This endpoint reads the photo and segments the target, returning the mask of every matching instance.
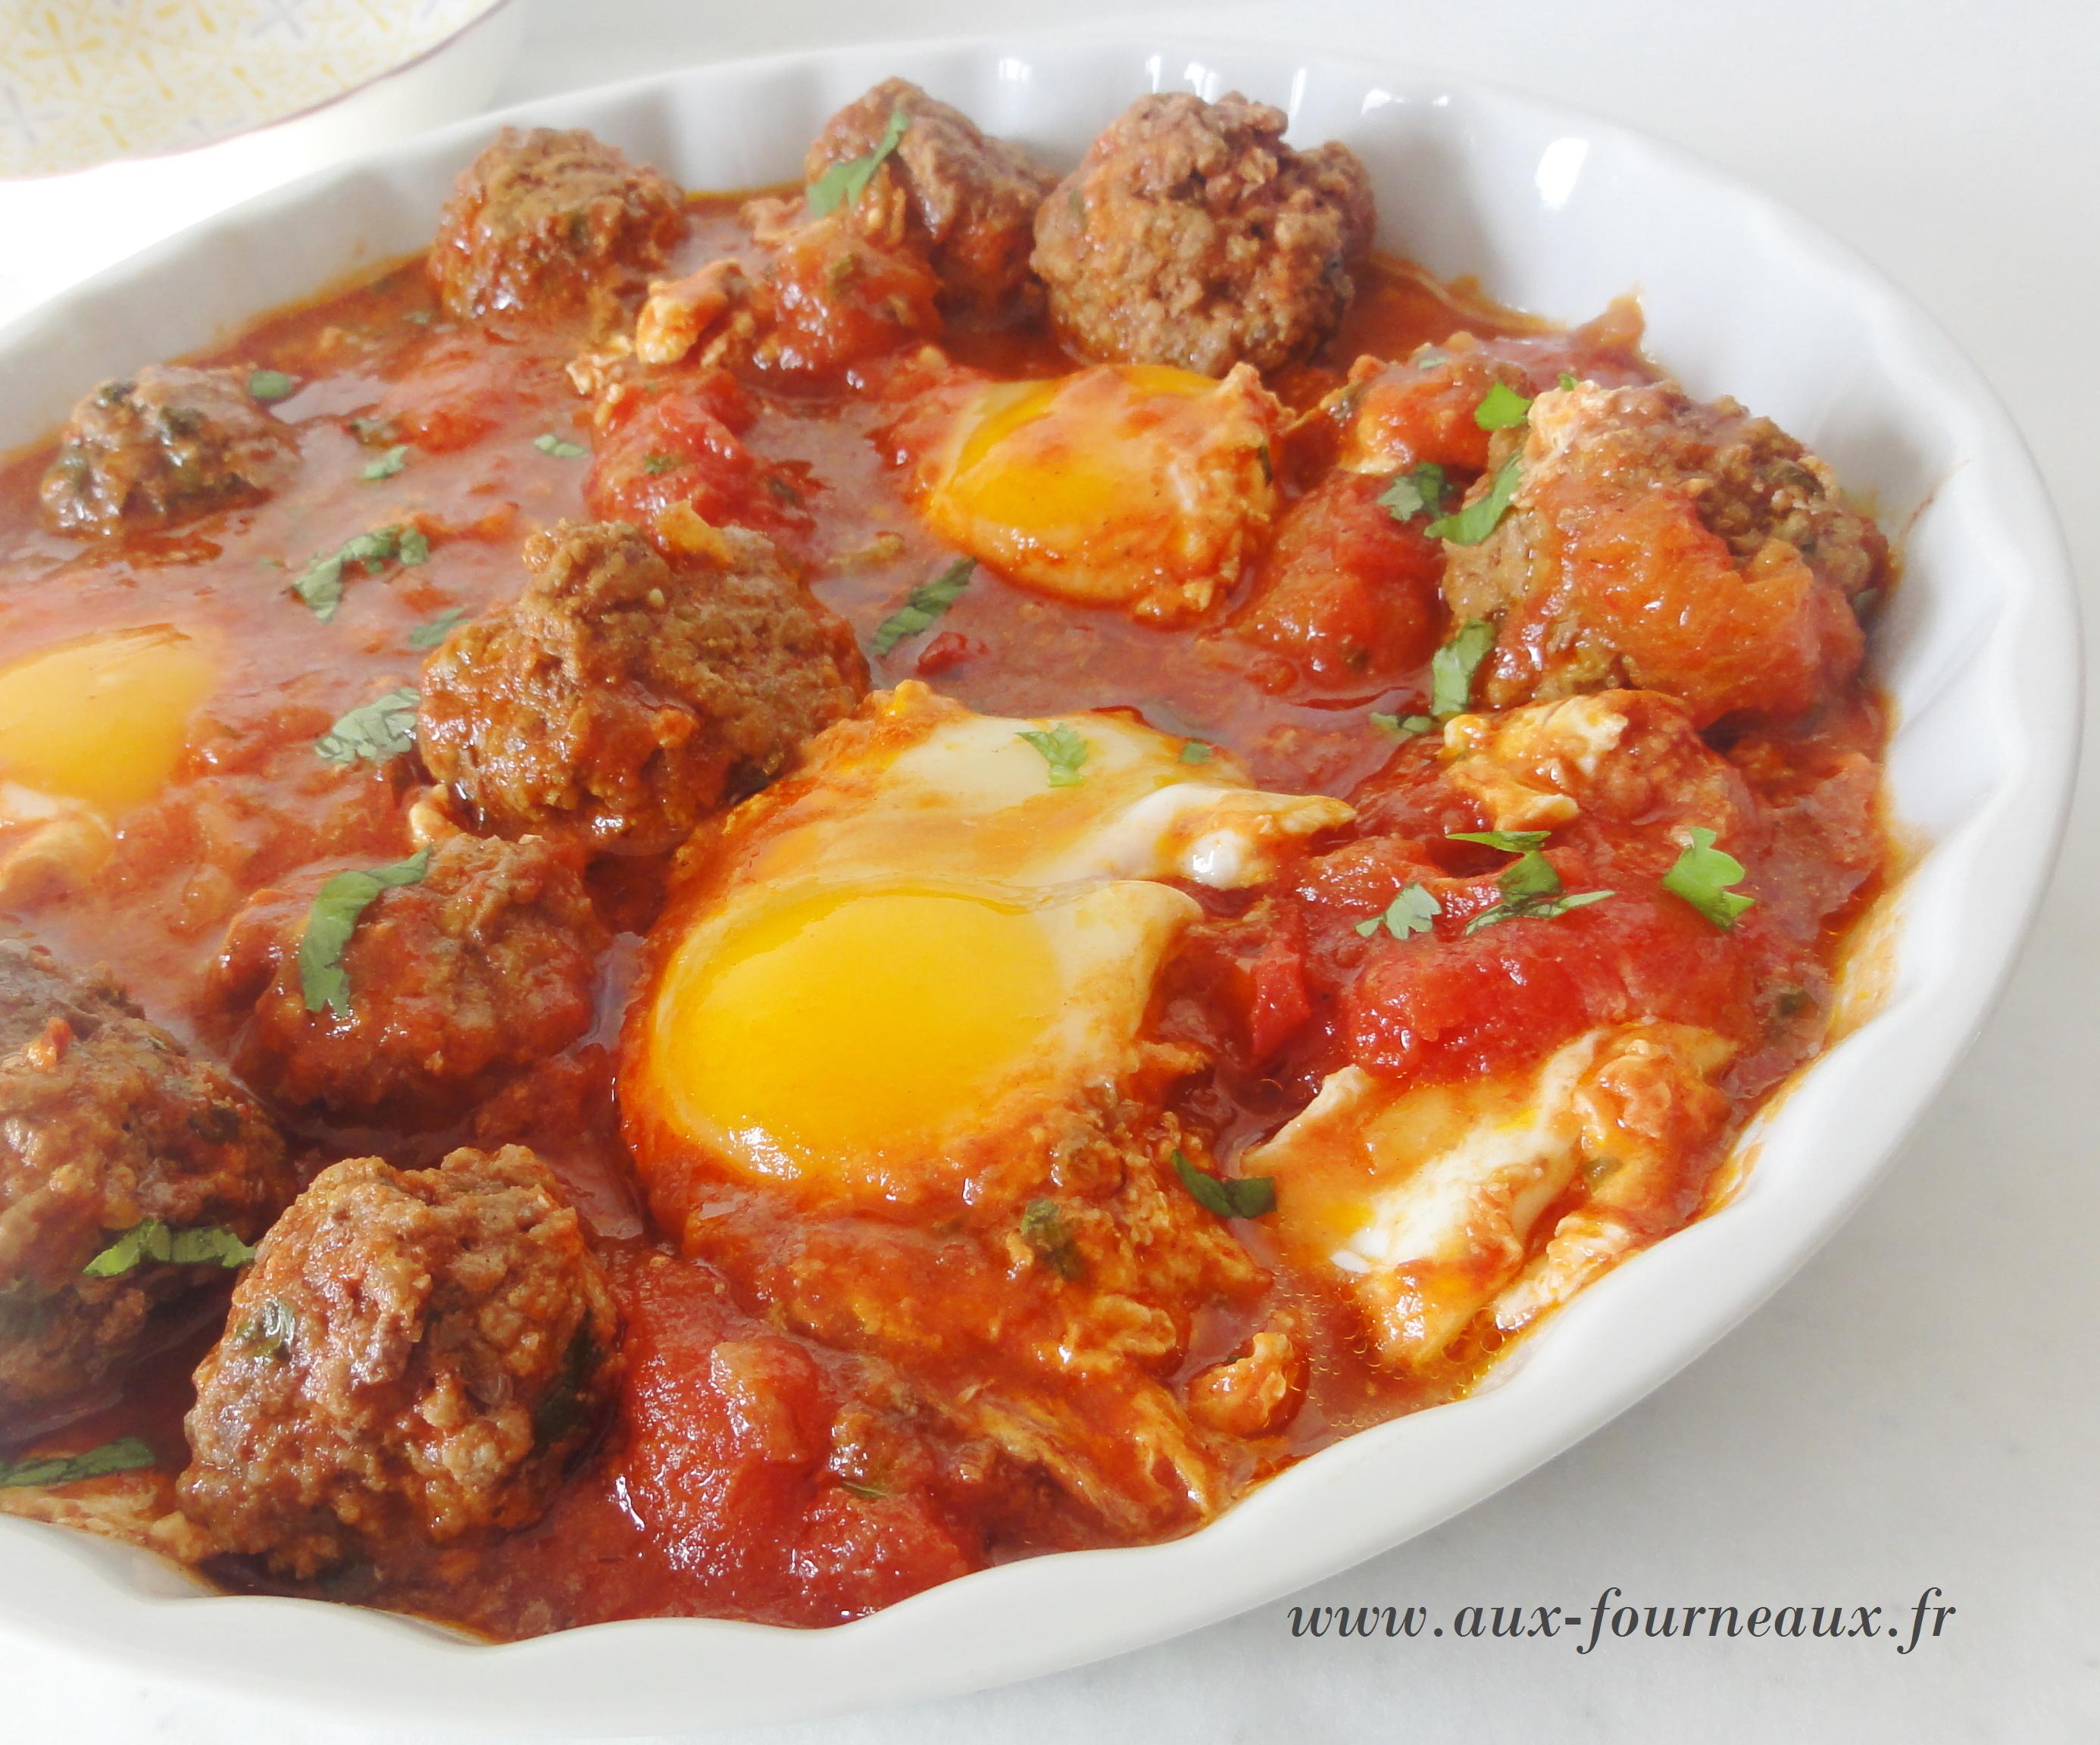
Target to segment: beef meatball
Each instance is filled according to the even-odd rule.
[[[1524,426],[1497,433],[1491,471],[1472,488],[1477,501],[1513,466],[1510,506],[1484,541],[1449,546],[1444,591],[1456,616],[1497,624],[1497,645],[1476,683],[1475,700],[1495,708],[1618,686],[1661,691],[1684,703],[1700,727],[1734,713],[1782,718],[1802,713],[1858,667],[1864,641],[1851,603],[1883,577],[1887,546],[1875,524],[1844,502],[1829,467],[1774,425],[1727,400],[1701,404],[1668,382],[1612,388],[1586,382],[1539,395]]]
[[[809,736],[851,712],[867,687],[867,669],[849,625],[788,576],[766,538],[737,528],[716,528],[688,513],[682,530],[689,549],[669,562],[628,524],[562,524],[527,544],[527,584],[514,604],[457,630],[425,666],[419,739],[426,765],[486,829],[558,834],[613,853],[651,853],[676,846],[708,815],[778,775]]]
[[[191,1057],[170,1033],[148,1021],[104,971],[80,976],[61,967],[46,951],[20,939],[0,939],[0,1421],[104,1382],[137,1350],[155,1307],[220,1275],[212,1265],[140,1261],[107,1277],[82,1270],[131,1229],[151,1219],[173,1230],[216,1226],[252,1244],[296,1190],[280,1138],[256,1102],[216,1067]]]
[[[40,488],[45,519],[58,532],[85,537],[162,528],[213,510],[260,501],[285,480],[297,465],[297,446],[291,431],[252,399],[242,371],[157,365],[102,384],[76,405]]]
[[[683,197],[673,182],[585,132],[506,129],[461,174],[442,215],[426,269],[446,308],[465,320],[514,312],[539,318],[598,311],[664,265],[686,225]]]
[[[1036,210],[1050,183],[1017,147],[986,135],[965,116],[906,80],[892,78],[879,84],[832,117],[810,149],[805,161],[805,179],[813,185],[832,166],[870,156],[880,150],[897,117],[906,124],[895,145],[853,204],[852,216],[874,241],[912,247],[924,253],[940,279],[943,303],[950,313],[994,320],[1026,312],[1036,292],[1028,267]]]
[[[186,1429],[193,1460],[179,1482],[183,1509],[225,1553],[264,1557],[276,1570],[304,1578],[351,1559],[382,1566],[421,1548],[520,1527],[543,1513],[566,1466],[588,1441],[615,1384],[618,1314],[603,1273],[547,1168],[530,1150],[510,1146],[492,1154],[457,1149],[434,1170],[402,1171],[373,1156],[342,1161],[323,1171],[274,1227],[235,1294],[225,1332],[200,1366]]]
[[[287,1106],[318,1106],[341,1116],[389,1118],[412,1124],[449,1112],[488,1089],[501,1075],[557,1052],[585,1032],[593,1019],[595,961],[607,941],[571,853],[540,838],[509,842],[451,834],[434,843],[421,879],[382,890],[363,910],[338,960],[347,984],[340,1005],[311,1010],[302,987],[302,947],[316,898],[331,875],[318,870],[254,898],[233,920],[213,975],[215,992],[229,1009],[245,1013],[233,1044],[233,1062],[246,1079]]]
[[[1143,96],[1096,139],[1081,164],[1043,203],[1035,219],[1033,267],[1048,288],[1050,315],[1064,342],[1089,359],[1173,365],[1218,377],[1241,361],[1268,370],[1305,356],[1334,330],[1354,292],[1349,267],[1369,250],[1376,223],[1368,174],[1353,152],[1336,143],[1302,153],[1282,143],[1285,113],[1233,93],[1214,104],[1181,93]]]

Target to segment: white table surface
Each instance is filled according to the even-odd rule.
[[[2100,783],[2089,718],[2087,775],[2053,893],[2006,1001],[1881,1191],[1771,1305],[1687,1373],[1570,1453],[1445,1526],[1300,1598],[1306,1603],[1587,1606],[1614,1585],[1633,1603],[1908,1606],[1935,1585],[1956,1614],[1907,1658],[1888,1642],[1630,1641],[1578,1656],[1574,1641],[1293,1641],[1281,1606],[1092,1668],[931,1707],[738,1736],[788,1745],[998,1741],[1563,1740],[1705,1742],[2100,1739],[2100,1151],[2086,1126],[2100,1111]],[[2100,8],[2089,0],[1317,0],[1162,10],[1137,0],[891,0],[882,7],[832,0],[525,0],[537,8],[504,102],[685,63],[882,37],[929,37],[1050,23],[1176,24],[1415,60],[1555,97],[1663,134],[1718,160],[1862,248],[1948,325],[2005,396],[2040,461],[2085,577],[2100,579],[2100,227],[2093,217],[2100,168]],[[212,1705],[51,1654],[0,1654],[0,1738],[347,1745],[373,1736],[232,1699]]]

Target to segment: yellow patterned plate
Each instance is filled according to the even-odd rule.
[[[504,0],[0,0],[0,177],[42,175],[82,169],[111,159],[186,149],[275,122],[320,105],[429,54],[502,3]]]

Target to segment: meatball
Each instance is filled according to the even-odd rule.
[[[596,315],[664,264],[686,226],[682,191],[655,170],[638,165],[587,132],[506,129],[461,174],[443,214],[426,269],[446,308],[464,320],[507,313],[558,316],[586,311]]]
[[[570,852],[541,839],[504,842],[452,833],[432,844],[421,880],[383,890],[363,910],[339,959],[347,984],[345,1009],[310,1009],[302,990],[302,946],[315,899],[329,876],[320,870],[256,896],[234,919],[214,971],[214,991],[228,1008],[245,1013],[232,1056],[243,1076],[285,1105],[321,1107],[339,1115],[417,1120],[449,1112],[488,1089],[501,1075],[559,1051],[591,1025],[596,959],[607,942]]]
[[[292,432],[251,398],[240,371],[157,365],[102,384],[76,405],[40,489],[45,517],[55,531],[84,537],[161,528],[216,510],[260,501],[285,480],[297,465],[298,450]]]
[[[813,185],[832,166],[869,157],[880,150],[896,116],[906,123],[901,136],[853,204],[852,214],[872,241],[923,251],[941,281],[942,303],[950,313],[990,320],[1027,313],[1037,297],[1029,265],[1035,214],[1049,182],[1017,148],[985,135],[963,113],[905,80],[892,78],[876,86],[832,117],[805,156],[805,177]]]
[[[1873,522],[1844,503],[1829,467],[1767,420],[1751,417],[1731,400],[1701,404],[1669,382],[1614,388],[1586,383],[1539,395],[1524,427],[1497,434],[1493,471],[1473,487],[1476,501],[1509,466],[1518,469],[1508,510],[1482,542],[1449,546],[1444,590],[1457,617],[1496,622],[1498,640],[1474,699],[1495,708],[1618,686],[1662,691],[1684,703],[1699,727],[1733,713],[1782,718],[1802,713],[1858,667],[1864,641],[1851,603],[1879,582],[1886,568],[1886,543]]]
[[[1333,332],[1354,292],[1349,267],[1369,250],[1376,223],[1367,172],[1352,152],[1335,143],[1302,154],[1282,143],[1285,113],[1233,93],[1214,104],[1180,92],[1142,97],[1096,139],[1079,169],[1043,201],[1035,219],[1033,266],[1048,288],[1050,315],[1062,339],[1080,354],[1096,360],[1170,364],[1218,377],[1240,361],[1268,370],[1304,357]]]
[[[605,1276],[546,1168],[530,1150],[510,1146],[492,1154],[457,1149],[436,1169],[402,1171],[373,1156],[342,1161],[323,1171],[274,1227],[235,1294],[225,1332],[196,1372],[196,1403],[184,1420],[192,1458],[179,1483],[183,1509],[225,1553],[264,1557],[277,1570],[306,1578],[351,1558],[382,1566],[424,1548],[515,1529],[542,1514],[569,1461],[588,1443],[613,1389],[617,1365],[618,1314]]]
[[[514,604],[456,630],[425,666],[419,737],[426,764],[486,828],[505,833],[534,831],[566,836],[604,851],[641,854],[673,848],[708,815],[777,775],[809,736],[851,712],[867,685],[867,669],[849,625],[788,576],[767,539],[739,528],[716,528],[688,512],[682,527],[689,549],[669,562],[628,524],[563,524],[527,542],[524,558],[532,576]]]
[[[217,1067],[192,1058],[170,1033],[148,1021],[105,972],[76,975],[25,939],[0,939],[0,1420],[103,1383],[138,1350],[153,1309],[215,1276],[212,1266],[142,1261],[112,1277],[88,1276],[82,1270],[131,1228],[152,1219],[172,1230],[217,1226],[253,1243],[296,1190],[280,1138],[258,1104]]]

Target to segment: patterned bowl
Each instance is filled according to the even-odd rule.
[[[64,0],[64,4],[0,6],[0,226],[26,244],[0,258],[0,320],[143,245],[240,200],[385,139],[397,139],[483,108],[517,48],[525,14],[506,0]]]

